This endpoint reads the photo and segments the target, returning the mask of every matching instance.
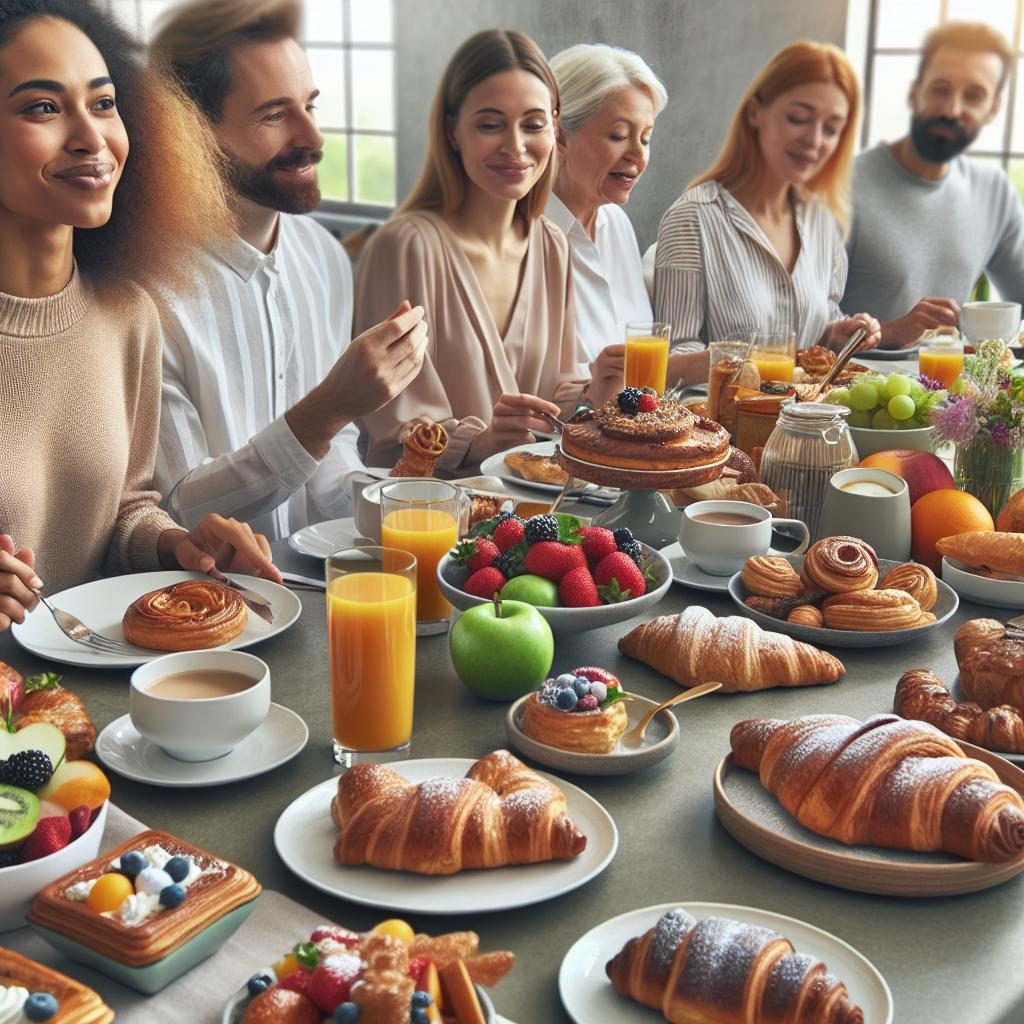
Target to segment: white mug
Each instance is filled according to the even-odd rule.
[[[976,342],[988,339],[1000,339],[1011,345],[1017,345],[1021,326],[1021,304],[1014,302],[992,301],[966,302],[961,308],[960,329],[965,339],[971,342]]]
[[[769,510],[748,502],[725,500],[707,500],[693,503],[684,508],[681,518],[679,540],[686,554],[705,572],[712,575],[726,576],[741,571],[747,558],[757,555],[790,555],[803,553],[811,541],[806,523],[793,519],[775,519]],[[787,553],[770,548],[773,529],[784,524],[797,526],[804,536],[798,548]],[[748,521],[735,523],[706,521],[704,516],[713,516],[720,519],[741,518]]]
[[[824,498],[820,529],[821,536],[855,536],[870,544],[880,558],[904,562],[911,557],[911,519],[909,489],[904,479],[886,470],[867,468],[852,468],[837,472],[831,478]]]

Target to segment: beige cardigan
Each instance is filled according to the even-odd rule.
[[[577,348],[570,256],[566,237],[543,216],[531,222],[523,279],[504,338],[499,334],[473,269],[458,240],[437,212],[415,211],[394,217],[375,234],[359,263],[355,294],[354,335],[385,319],[404,298],[424,306],[431,338],[422,370],[407,390],[361,422],[368,466],[391,467],[401,454],[400,433],[408,422],[431,420],[443,424],[451,440],[438,468],[449,473],[475,468],[466,459],[470,442],[490,423],[492,408],[503,393],[528,393],[551,400],[571,401],[580,358]]]

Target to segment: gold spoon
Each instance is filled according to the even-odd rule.
[[[643,742],[645,731],[656,714],[665,709],[718,690],[723,684],[719,682],[707,682],[686,690],[652,709],[642,718],[638,725],[620,737],[620,741],[623,745],[633,747],[640,746]]]

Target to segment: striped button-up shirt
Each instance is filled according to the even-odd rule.
[[[801,252],[790,274],[750,213],[718,182],[704,182],[686,191],[664,215],[659,229],[655,269],[655,318],[672,323],[672,336],[724,341],[755,330],[795,330],[799,349],[819,343],[828,324],[844,317],[837,303],[844,290],[848,263],[839,225],[828,209],[816,198],[793,198]]]
[[[194,287],[188,296],[157,296],[163,328],[163,375],[160,441],[155,474],[167,510],[189,528],[210,511],[243,519],[272,539],[283,537],[310,523],[351,514],[350,475],[363,468],[356,450],[357,428],[352,423],[334,438],[327,456],[318,461],[298,442],[283,414],[320,382],[351,339],[352,277],[349,259],[338,242],[310,218],[281,214],[275,247],[265,255],[239,237],[215,252],[198,254]]]

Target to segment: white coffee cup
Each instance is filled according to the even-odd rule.
[[[965,339],[971,342],[976,342],[988,339],[1000,339],[1009,344],[1017,345],[1021,326],[1021,304],[1015,302],[993,301],[966,302],[961,308],[960,329]]]
[[[822,536],[856,536],[871,545],[879,557],[901,562],[908,561],[911,553],[911,510],[908,485],[904,479],[886,470],[856,467],[837,472],[831,478],[824,500],[819,531]]]
[[[129,695],[129,715],[134,728],[170,756],[182,761],[197,762],[212,760],[227,755],[263,722],[269,712],[271,692],[270,668],[260,659],[246,652],[210,650],[167,654],[137,668],[132,674]],[[253,679],[251,685],[235,693],[205,698],[159,696],[147,689],[157,681],[193,671],[236,673]]]
[[[731,575],[741,570],[747,558],[757,555],[790,555],[803,553],[811,542],[807,525],[798,519],[774,519],[770,511],[752,503],[728,500],[707,500],[693,503],[683,509],[680,526],[679,541],[687,555],[707,574],[723,576]],[[802,532],[803,538],[798,548],[788,552],[771,549],[772,530],[782,525],[793,525]],[[743,519],[747,522],[727,522],[728,519]]]

